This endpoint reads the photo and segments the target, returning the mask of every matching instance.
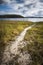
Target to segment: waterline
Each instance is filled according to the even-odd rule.
[[[0,18],[0,20],[9,20],[20,21],[30,21],[34,22],[43,21],[43,18]]]

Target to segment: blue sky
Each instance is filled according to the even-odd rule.
[[[17,14],[25,16],[24,17],[32,16],[36,17],[34,16],[39,17],[43,17],[43,0],[0,0],[0,15],[9,14]]]

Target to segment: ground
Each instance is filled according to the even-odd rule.
[[[33,25],[31,24],[35,24],[35,26],[29,30],[27,32],[24,39],[25,42],[28,43],[26,46],[21,49],[22,52],[27,50],[29,54],[30,54],[32,59],[32,63],[29,65],[43,65],[43,22],[39,22],[35,23],[37,22],[34,23],[29,21],[30,22],[24,21],[26,22],[20,21],[9,21],[3,20],[1,21],[0,22],[0,53],[1,51],[0,56],[0,60],[1,60],[1,56],[2,56],[5,48],[9,41],[15,41],[15,40],[20,33],[27,27]],[[17,65],[17,63],[15,64]],[[0,62],[1,64],[1,61]]]

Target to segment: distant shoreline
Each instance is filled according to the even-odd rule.
[[[34,22],[43,21],[43,18],[0,18],[0,20],[9,20],[20,21],[30,21]]]

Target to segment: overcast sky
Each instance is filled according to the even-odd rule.
[[[34,16],[43,17],[43,0],[0,0],[0,15],[5,14],[18,14],[22,15],[26,17],[30,16]]]

